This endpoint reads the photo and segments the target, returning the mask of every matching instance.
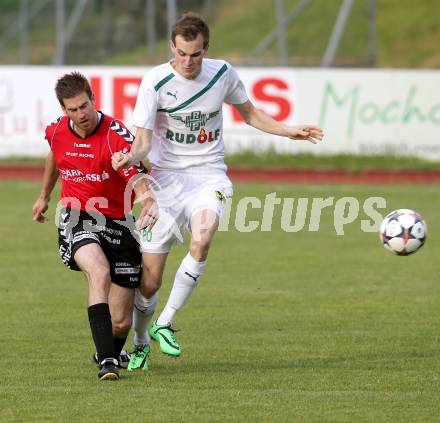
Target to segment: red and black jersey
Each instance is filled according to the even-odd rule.
[[[111,157],[114,152],[128,152],[134,137],[126,127],[119,121],[100,113],[99,122],[93,133],[84,138],[80,136],[74,131],[72,123],[67,116],[61,117],[46,128],[46,137],[54,156],[55,161],[59,170],[62,185],[61,198],[64,205],[84,211],[97,210],[105,216],[113,218],[121,218],[125,215],[124,206],[124,195],[128,180],[135,175],[146,170],[141,166],[132,166],[126,170],[116,171],[111,167]],[[131,192],[129,210],[133,204],[134,196]]]

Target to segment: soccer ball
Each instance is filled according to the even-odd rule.
[[[415,253],[418,249],[424,245],[427,235],[427,227],[425,222],[417,212],[409,209],[398,209],[388,214],[383,221],[380,227],[380,238],[385,248],[389,251],[397,255],[409,255]]]

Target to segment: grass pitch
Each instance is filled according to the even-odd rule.
[[[228,232],[217,233],[205,275],[190,302],[175,320],[184,355],[177,359],[165,357],[154,344],[148,373],[123,373],[120,382],[98,382],[91,358],[93,347],[86,314],[86,285],[81,274],[66,270],[58,257],[52,203],[50,224],[40,225],[31,221],[31,208],[40,184],[28,182],[0,182],[0,234],[1,333],[0,354],[3,360],[0,388],[0,422],[118,422],[122,421],[163,422],[424,422],[438,421],[440,385],[440,293],[437,261],[440,254],[438,212],[440,204],[437,186],[374,186],[250,185],[236,186],[234,205],[244,196],[254,196],[263,201],[267,194],[274,192],[281,198],[356,197],[361,205],[368,196],[383,196],[387,203],[386,211],[406,207],[419,211],[427,221],[429,229],[427,245],[410,258],[393,256],[381,247],[376,233],[362,233],[360,221],[369,217],[361,209],[358,219],[345,226],[345,235],[337,237],[333,223],[333,207],[323,210],[319,231],[308,231],[309,209],[305,229],[295,233],[287,233],[280,229],[280,214],[277,205],[271,231],[238,232],[234,229],[235,211],[233,206]],[[161,306],[167,297],[173,273],[186,252],[185,248],[176,248],[170,257],[161,294]],[[248,220],[262,221],[262,209],[249,211]]]

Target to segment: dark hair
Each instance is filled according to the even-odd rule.
[[[66,74],[57,80],[55,88],[55,92],[58,100],[63,108],[64,106],[63,98],[64,99],[72,98],[84,92],[87,94],[90,100],[93,100],[93,94],[89,83],[87,79],[81,73],[77,72],[71,72],[73,73]]]
[[[209,44],[209,30],[208,26],[202,18],[198,15],[189,11],[188,13],[183,14],[181,18],[173,25],[171,33],[171,40],[175,46],[175,40],[177,35],[181,36],[187,41],[192,41],[197,37],[199,33],[202,34],[204,41],[203,48],[206,48]]]

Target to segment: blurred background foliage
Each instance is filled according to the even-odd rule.
[[[369,48],[369,10],[370,0],[354,0],[352,8],[333,65],[347,67],[440,68],[440,51],[437,47],[440,43],[440,8],[437,0],[375,0],[376,14],[374,21],[377,39],[373,54]],[[140,65],[160,63],[168,59],[167,1],[163,0],[154,0],[154,38],[148,46],[147,0],[87,0],[67,43],[64,63],[79,65],[105,64],[110,65]],[[278,47],[276,42],[256,56],[251,54],[267,34],[277,28],[275,0],[177,0],[177,15],[187,11],[195,11],[205,17],[211,28],[211,42],[209,56],[223,58],[236,65],[278,66]],[[56,53],[56,0],[0,0],[0,64],[53,64]],[[310,0],[299,16],[286,29],[288,64],[292,66],[320,66],[328,42],[341,5],[342,0]],[[20,8],[26,5],[28,18],[27,54],[24,62],[21,50]],[[64,0],[66,27],[79,1]],[[286,15],[298,5],[299,0],[284,0]]]

